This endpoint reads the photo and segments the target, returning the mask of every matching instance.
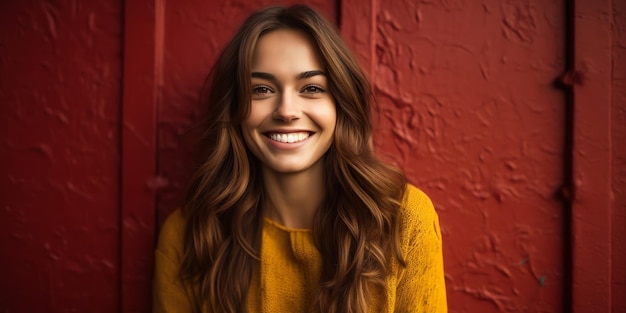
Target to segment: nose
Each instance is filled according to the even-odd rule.
[[[276,108],[273,114],[273,118],[279,120],[286,122],[291,122],[300,118],[301,112],[298,103],[298,99],[297,95],[293,92],[288,92],[286,91],[281,93],[281,95],[277,101]]]

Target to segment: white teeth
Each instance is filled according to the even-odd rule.
[[[300,132],[298,133],[291,133],[287,134],[283,133],[281,134],[275,133],[271,133],[267,136],[273,140],[285,143],[293,143],[301,141],[309,137],[311,135],[307,132]]]

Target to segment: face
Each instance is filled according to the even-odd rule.
[[[261,162],[265,169],[280,173],[293,173],[306,171],[320,164],[322,157],[332,144],[336,120],[336,110],[333,98],[329,91],[328,79],[319,55],[312,41],[302,32],[295,30],[276,30],[263,35],[257,43],[254,54],[251,77],[251,102],[250,115],[242,124],[242,133],[247,146]]]

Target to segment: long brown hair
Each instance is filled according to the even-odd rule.
[[[277,29],[298,29],[309,35],[316,44],[327,71],[330,91],[336,103],[337,119],[333,144],[324,156],[326,171],[326,196],[316,215],[312,230],[315,243],[322,257],[322,274],[314,309],[323,312],[366,312],[368,308],[368,295],[376,286],[383,287],[392,257],[402,261],[397,230],[397,214],[407,181],[401,172],[377,160],[370,146],[372,130],[370,114],[372,99],[370,86],[363,72],[334,28],[312,9],[301,4],[289,7],[271,7],[256,12],[247,19],[220,55],[207,80],[207,119],[202,125],[203,133],[202,145],[207,151],[200,166],[195,173],[182,207],[187,220],[181,278],[195,286],[198,312],[205,304],[210,312],[244,312],[252,273],[259,259],[260,239],[262,220],[263,189],[260,183],[259,161],[249,152],[242,138],[240,126],[249,113],[250,99],[250,75],[253,53],[257,42],[262,35]]]

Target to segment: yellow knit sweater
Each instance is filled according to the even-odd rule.
[[[391,265],[392,271],[388,277],[386,290],[378,289],[371,297],[371,312],[417,312],[438,313],[447,311],[443,266],[441,237],[437,215],[429,198],[422,192],[409,184],[399,215],[400,221],[402,253],[407,262],[407,267],[402,267],[394,258]],[[252,313],[259,312],[308,312],[319,281],[321,270],[320,255],[313,242],[310,230],[286,228],[266,218],[262,230],[261,255],[261,262],[252,279],[247,300],[248,311]],[[184,218],[178,209],[170,215],[162,227],[156,252],[156,265],[154,281],[153,304],[153,312],[192,312],[190,288],[182,285],[178,278],[178,272],[182,257]]]

